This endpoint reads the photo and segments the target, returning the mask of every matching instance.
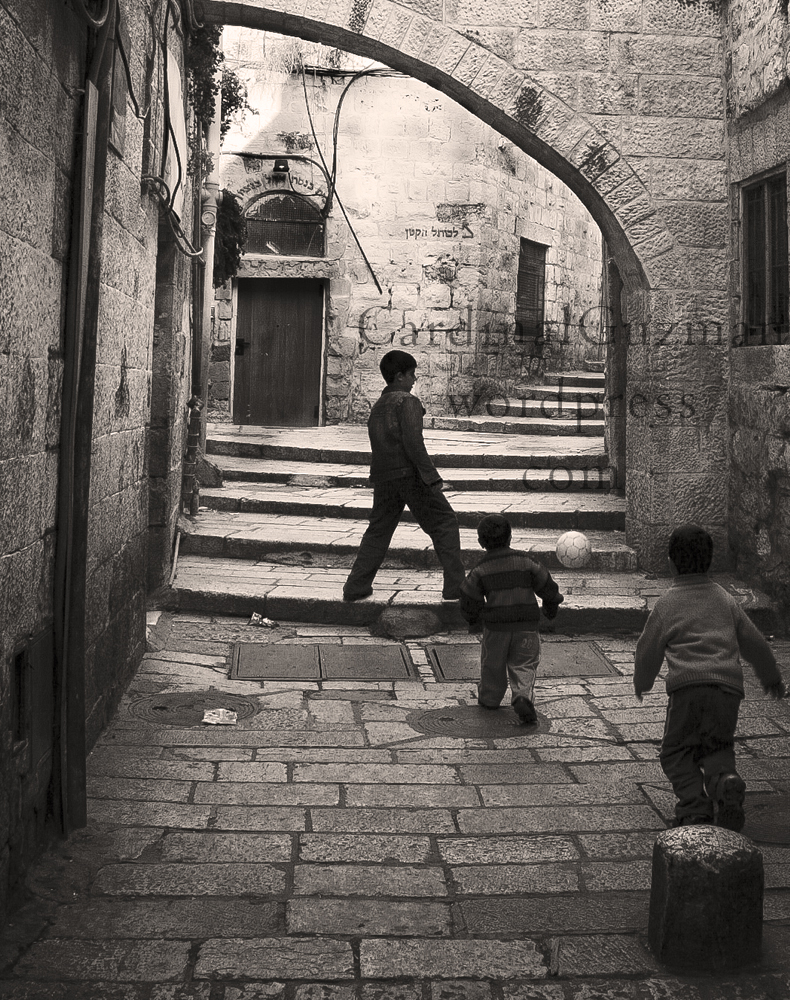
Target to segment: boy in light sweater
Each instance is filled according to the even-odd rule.
[[[675,826],[713,822],[722,827],[740,832],[744,824],[745,783],[735,769],[734,740],[740,701],[744,697],[743,676],[739,655],[751,665],[767,694],[779,699],[787,693],[772,650],[734,598],[706,575],[712,561],[713,543],[709,533],[695,524],[685,524],[673,530],[669,544],[669,557],[675,576],[671,587],[657,602],[638,641],[635,654],[634,689],[638,699],[652,687],[665,657],[668,669],[666,684],[669,701],[659,761],[677,796]]]

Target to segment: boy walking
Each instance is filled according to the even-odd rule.
[[[456,515],[442,491],[443,482],[425,448],[422,421],[425,411],[420,401],[410,393],[416,381],[416,359],[407,352],[396,350],[384,354],[379,367],[387,385],[372,409],[367,423],[372,452],[370,478],[374,491],[372,512],[353,566],[344,586],[343,597],[347,602],[362,599],[372,594],[372,583],[382,563],[405,506],[409,508],[420,528],[429,535],[444,571],[442,597],[447,600],[457,600],[465,573],[460,554],[460,535]]]
[[[511,548],[511,526],[504,516],[495,514],[483,518],[478,527],[479,544],[487,551],[477,567],[470,572],[461,588],[460,611],[470,625],[470,632],[482,628],[481,659],[481,678],[478,687],[478,704],[483,708],[497,709],[510,683],[512,707],[524,724],[538,721],[533,702],[533,690],[540,657],[540,640],[538,630],[540,615],[536,594],[542,601],[544,614],[550,619],[555,618],[560,604],[564,599],[551,575],[525,552]]]
[[[638,699],[652,687],[665,657],[668,668],[666,686],[669,700],[659,761],[677,796],[674,826],[714,822],[719,826],[740,832],[744,824],[745,783],[735,769],[734,739],[740,702],[744,695],[743,676],[739,655],[750,663],[767,694],[774,698],[784,697],[785,689],[772,649],[734,598],[708,576],[714,546],[710,534],[698,525],[686,524],[673,530],[667,549],[674,577],[671,587],[657,602],[638,641],[635,654],[634,689]]]

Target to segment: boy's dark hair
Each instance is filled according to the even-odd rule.
[[[712,562],[713,542],[709,533],[703,528],[695,524],[688,523],[674,528],[669,541],[668,554],[679,575],[699,574],[707,572]]]
[[[391,383],[395,378],[398,373],[404,373],[416,368],[417,362],[415,358],[407,352],[397,350],[393,350],[384,355],[381,360],[379,365],[381,373],[387,383]]]
[[[501,515],[495,514],[484,517],[478,525],[478,538],[482,546],[488,550],[509,546],[512,532],[510,524],[506,518]]]

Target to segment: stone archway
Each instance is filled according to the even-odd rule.
[[[616,6],[604,0],[545,0],[517,5],[505,0],[479,5],[467,0],[331,0],[197,0],[197,13],[203,20],[292,34],[373,58],[438,88],[505,136],[566,183],[587,207],[604,235],[622,281],[622,326],[611,334],[609,348],[627,374],[627,390],[619,403],[626,413],[627,534],[644,568],[664,570],[668,526],[682,520],[700,520],[712,531],[721,559],[726,552],[727,456],[726,392],[727,372],[727,187],[724,154],[724,99],[721,26],[715,3],[677,0],[640,0]]]

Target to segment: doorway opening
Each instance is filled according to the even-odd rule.
[[[320,425],[321,395],[324,313],[324,281],[317,279],[239,279],[234,361],[233,422],[240,425],[301,427]]]

